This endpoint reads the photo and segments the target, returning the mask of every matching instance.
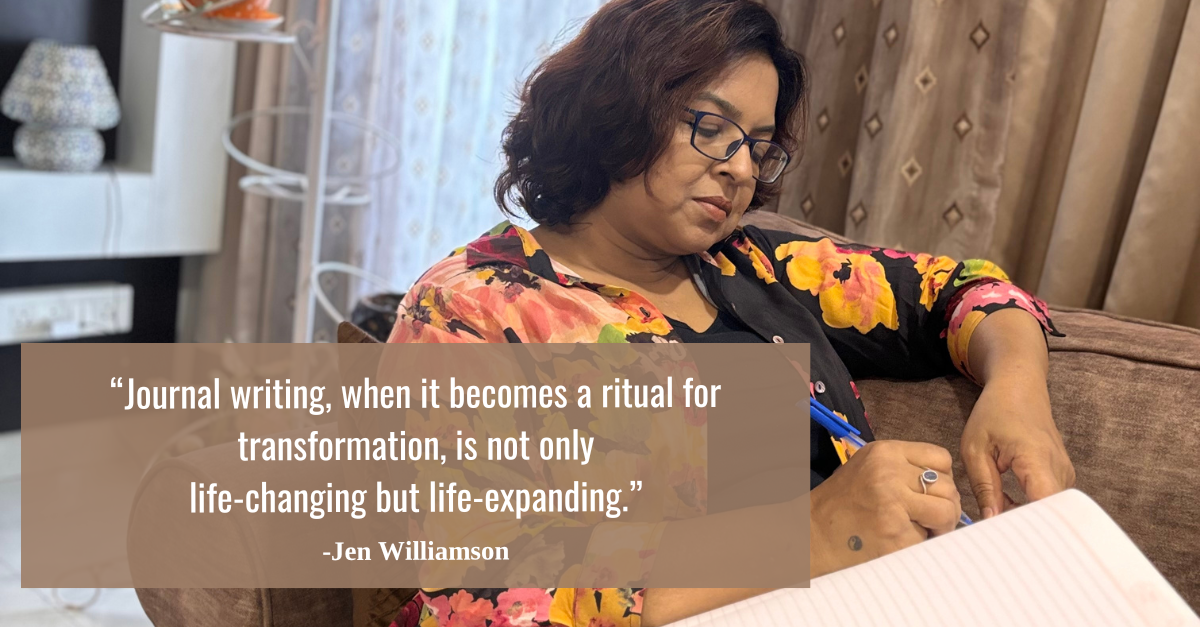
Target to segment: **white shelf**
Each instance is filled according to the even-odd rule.
[[[19,261],[107,257],[120,254],[122,239],[128,249],[135,239],[127,230],[137,228],[136,222],[149,210],[142,198],[149,198],[153,176],[149,173],[113,170],[107,166],[94,172],[82,173],[50,172],[25,169],[11,159],[0,160],[0,220],[5,225],[0,230],[0,261]],[[160,246],[170,246],[172,233],[163,233],[156,243]],[[115,193],[119,190],[121,197],[119,216]],[[119,234],[115,232],[119,220],[125,232]],[[144,246],[136,246],[140,255]]]
[[[212,252],[218,242],[219,217],[203,211],[179,211],[188,204],[173,199],[155,203],[155,177],[152,173],[104,168],[91,173],[68,173],[27,170],[9,158],[0,162],[0,262],[125,257],[172,256]]]

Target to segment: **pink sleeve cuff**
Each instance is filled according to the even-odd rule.
[[[1037,319],[1045,333],[1060,337],[1064,336],[1055,327],[1049,316],[1049,307],[1045,302],[1010,283],[994,278],[986,278],[962,289],[952,300],[948,309],[949,317],[946,339],[950,356],[955,367],[967,377],[979,383],[970,368],[968,360],[968,349],[971,337],[980,322],[988,315],[1002,309],[1017,308],[1027,311]]]

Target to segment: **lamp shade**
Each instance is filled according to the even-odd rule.
[[[0,110],[7,117],[24,123],[57,127],[79,127],[104,130],[116,126],[120,118],[119,103],[113,86],[97,49],[90,46],[63,45],[49,40],[37,40],[30,44],[22,56],[14,73],[0,97]]]

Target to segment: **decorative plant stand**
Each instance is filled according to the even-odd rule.
[[[320,234],[326,205],[365,206],[370,203],[370,183],[394,174],[400,167],[399,141],[383,129],[366,120],[332,110],[333,82],[331,70],[336,64],[338,30],[334,27],[338,21],[341,0],[319,0],[315,24],[303,22],[289,28],[282,23],[248,25],[209,17],[212,12],[235,5],[239,0],[191,0],[196,5],[157,0],[142,13],[142,20],[147,26],[172,34],[250,43],[291,45],[309,79],[312,94],[311,107],[280,107],[244,112],[231,120],[223,137],[223,143],[230,156],[250,170],[239,182],[239,187],[247,193],[302,203],[301,231],[293,325],[293,342],[307,343],[312,341],[318,297],[321,305],[331,315],[337,311],[319,291],[316,281],[322,271]],[[308,122],[305,172],[295,172],[275,167],[252,158],[234,145],[230,135],[236,127],[248,121],[265,116],[305,116]],[[356,127],[366,135],[367,147],[372,148],[380,144],[394,156],[382,170],[350,176],[329,176],[328,171],[328,151],[332,126],[335,122]],[[299,43],[304,33],[316,44],[314,58],[310,60]]]

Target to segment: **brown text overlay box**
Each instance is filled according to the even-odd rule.
[[[808,570],[808,350],[804,345],[210,345],[67,344],[23,346],[23,583],[28,586],[249,587],[475,587],[563,586],[770,587],[806,585]],[[217,387],[208,407],[181,408],[195,397],[174,391],[175,408],[153,408],[154,390],[161,404],[175,387]],[[354,391],[391,403],[406,385],[410,408],[347,408],[344,395]],[[234,409],[234,391],[261,386],[258,409]],[[633,390],[645,406],[670,399],[670,407],[611,407]],[[485,399],[534,407],[451,407],[450,403]],[[459,442],[475,438],[476,460],[460,459]],[[591,408],[579,407],[581,387],[591,391]],[[443,511],[430,512],[431,491],[440,495]],[[270,500],[275,513],[248,511]],[[487,460],[491,438],[502,459]],[[207,512],[210,499],[229,512]],[[312,402],[316,387],[324,388],[319,406]],[[542,459],[542,453],[567,455],[570,459]],[[450,501],[471,511],[445,511]],[[320,459],[336,450],[342,460]]]

